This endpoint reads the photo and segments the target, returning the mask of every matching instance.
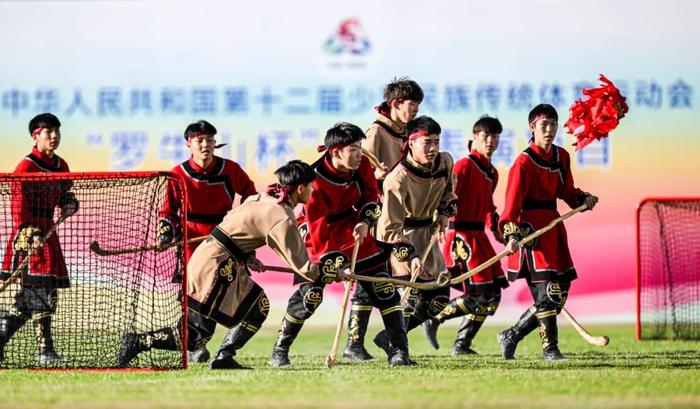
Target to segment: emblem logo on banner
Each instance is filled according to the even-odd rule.
[[[359,19],[354,17],[342,20],[336,31],[326,41],[324,45],[325,52],[332,55],[340,55],[344,54],[349,55],[363,56],[368,54],[371,48],[371,44]]]
[[[359,18],[354,17],[344,19],[340,22],[335,30],[325,41],[322,48],[323,52],[323,57],[322,57],[324,68],[336,74],[345,72],[354,74],[358,71],[363,71],[367,69],[369,64],[369,59],[373,46],[369,39]]]

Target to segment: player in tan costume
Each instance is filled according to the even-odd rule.
[[[365,132],[366,138],[362,140],[362,148],[374,156],[384,165],[385,169],[375,169],[374,173],[382,195],[382,184],[387,173],[387,169],[392,169],[402,158],[402,149],[407,139],[406,132],[406,124],[417,116],[418,108],[424,97],[421,87],[414,81],[404,77],[396,79],[387,85],[384,90],[384,101],[376,107],[377,113],[376,119]],[[343,355],[347,360],[369,360],[373,358],[364,347],[364,339],[367,329],[369,319],[373,306],[372,295],[367,292],[363,286],[358,286],[351,300],[352,305],[348,323],[348,340]]]
[[[188,307],[188,350],[192,352],[211,339],[217,323],[231,329],[211,364],[211,369],[236,369],[244,368],[233,359],[236,353],[258,330],[266,318],[269,310],[269,300],[260,286],[251,279],[248,269],[262,271],[262,263],[255,257],[254,250],[267,244],[297,273],[311,280],[318,279],[318,267],[310,261],[296,223],[293,208],[299,203],[306,203],[309,199],[315,174],[310,166],[300,161],[292,161],[276,171],[279,183],[271,186],[266,194],[257,194],[250,197],[241,205],[231,210],[205,241],[194,252],[187,267]],[[180,349],[178,332],[181,324],[145,333],[128,333],[124,335],[118,357],[118,366],[124,367],[140,353],[152,348],[174,350]]]
[[[442,234],[446,229],[449,217],[455,214],[457,203],[453,188],[453,161],[449,153],[439,152],[439,137],[441,130],[439,124],[429,117],[421,116],[408,124],[408,139],[404,151],[406,155],[386,177],[383,188],[383,206],[377,229],[377,239],[393,245],[392,268],[394,276],[408,278],[417,274],[417,281],[422,282],[436,280],[440,274],[446,273],[446,264],[437,242],[431,240],[436,228]],[[433,290],[422,290],[414,293],[404,311],[408,332],[429,318],[434,318],[448,302],[450,289],[446,286]],[[392,348],[386,333],[382,331],[374,339],[375,343],[389,353]],[[423,264],[420,258],[426,251],[427,255]],[[437,221],[432,221],[437,211]]]

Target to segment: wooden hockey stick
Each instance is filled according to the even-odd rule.
[[[348,276],[351,280],[383,284],[389,284],[412,287],[421,290],[430,290],[443,287],[449,284],[449,279],[440,279],[428,282],[417,283],[411,283],[405,280],[387,277],[377,277],[349,274]],[[281,272],[285,273],[296,274],[293,269],[286,267],[267,265],[263,265],[264,270],[267,271]],[[445,275],[440,275],[440,277],[448,277]]]
[[[431,251],[431,250],[437,239],[439,234],[439,226],[435,225],[435,230],[432,235],[428,245],[425,249],[420,259],[422,265],[424,264],[427,258]],[[400,302],[400,304],[404,304],[408,298],[412,290],[406,289],[402,295]],[[412,274],[411,278],[409,282],[413,285],[417,279],[419,274]],[[405,283],[404,285],[409,285]]]
[[[353,281],[346,281],[344,294],[342,302],[340,315],[332,347],[330,354],[326,357],[325,364],[328,368],[332,368],[336,362],[336,357],[341,334],[344,327],[345,320],[345,316],[352,286]],[[351,261],[350,270],[353,274],[354,272],[360,245],[360,240],[356,240],[354,246]]]
[[[364,148],[362,148],[362,154],[367,157],[371,164],[375,168],[385,172],[389,170],[380,162],[376,156]]]
[[[609,336],[594,336],[589,333],[584,327],[580,325],[574,317],[564,308],[562,308],[561,312],[564,316],[575,329],[584,340],[593,345],[601,347],[609,345]]]
[[[553,228],[559,223],[588,208],[585,204],[584,204],[553,220],[549,224],[533,233],[520,240],[518,243],[521,246],[531,241],[547,232]],[[460,283],[484,270],[497,262],[502,258],[509,254],[504,250],[473,269],[450,280],[450,284],[456,284]]]
[[[18,278],[21,272],[28,264],[31,257],[38,248],[32,248],[29,254],[25,256],[21,263],[19,265],[6,280],[2,281],[0,285],[0,293],[1,293]],[[69,216],[65,215],[61,215],[56,221],[44,235],[41,239],[41,246],[43,246],[46,242],[55,232],[60,224],[62,224]]]
[[[108,256],[124,254],[145,252],[152,251],[160,252],[168,249],[174,247],[181,245],[182,241],[174,242],[164,246],[154,245],[130,248],[114,249],[102,249],[97,241],[90,242],[89,248],[98,255],[103,256]],[[201,236],[189,239],[188,239],[185,244],[192,244],[204,241],[209,236]]]
[[[449,280],[446,275],[441,274],[437,280],[419,283],[420,282],[411,282],[399,279],[387,277],[374,277],[351,274],[349,277],[354,280],[382,284],[390,284],[409,287],[421,290],[431,290],[443,287],[449,284]]]

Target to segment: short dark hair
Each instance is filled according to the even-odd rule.
[[[441,127],[435,120],[430,117],[423,115],[425,116],[420,116],[411,121],[407,125],[407,133],[409,136],[417,131],[425,131],[428,135],[435,134],[440,135],[441,131]]]
[[[543,115],[547,118],[554,119],[558,121],[558,114],[556,110],[552,105],[548,104],[539,104],[533,108],[530,112],[528,116],[528,123],[530,123],[538,116]]]
[[[306,163],[300,160],[292,160],[275,171],[274,173],[277,178],[280,185],[284,187],[291,188],[304,184],[307,184],[315,180],[316,174],[312,167]]]
[[[330,148],[333,146],[346,146],[361,140],[365,138],[365,135],[361,128],[353,124],[345,122],[335,123],[333,127],[327,130],[324,140],[324,144],[326,148]]]
[[[186,129],[184,133],[184,137],[186,140],[197,135],[205,135],[212,136],[216,135],[217,131],[213,125],[207,121],[203,120],[199,120],[199,121],[189,124]]]
[[[502,133],[503,129],[502,125],[498,119],[487,115],[483,115],[474,123],[472,131],[475,135],[476,134],[483,131],[483,132],[491,134],[498,134]]]
[[[394,100],[412,100],[420,104],[425,96],[422,89],[418,83],[406,77],[399,77],[401,78],[396,78],[385,87],[384,92],[384,100],[387,104]]]
[[[36,130],[40,128],[60,128],[61,124],[58,118],[54,114],[48,113],[43,113],[38,115],[31,119],[29,123],[28,128],[30,135],[33,135]]]

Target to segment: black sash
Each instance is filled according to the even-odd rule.
[[[478,231],[483,231],[485,228],[485,223],[476,221],[449,221],[449,228],[455,230],[460,230],[465,231],[469,230]]]
[[[222,244],[229,254],[235,259],[241,261],[245,261],[249,254],[244,253],[228,235],[218,227],[215,227],[210,234],[211,236],[221,244]]]
[[[556,200],[546,200],[526,199],[523,203],[522,210],[556,210],[557,208]]]
[[[404,221],[404,227],[413,228],[419,228],[426,227],[430,226],[433,222],[431,218],[421,219],[410,218],[406,217]]]

